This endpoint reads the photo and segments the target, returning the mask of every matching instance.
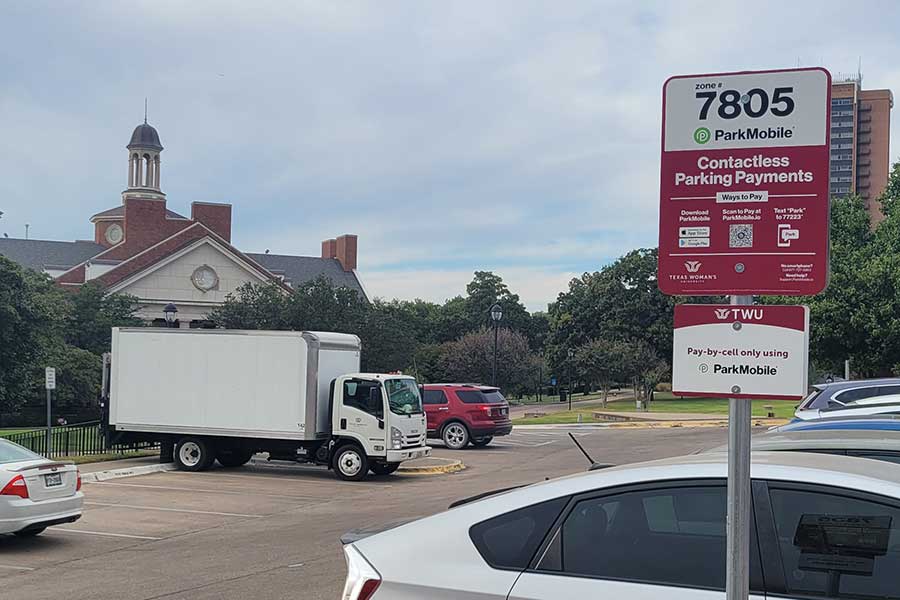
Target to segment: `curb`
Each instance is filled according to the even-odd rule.
[[[398,468],[397,473],[411,475],[423,475],[442,474],[458,472],[467,468],[465,464],[459,460],[451,460],[448,464],[432,466],[423,466],[419,467],[413,466],[406,467],[402,466]]]
[[[114,479],[144,475],[153,473],[173,471],[176,467],[171,462],[164,464],[160,464],[146,465],[128,468],[115,469],[103,471],[87,473],[82,473],[82,483],[96,483]]]
[[[728,423],[727,419],[711,420],[669,421],[643,421],[623,422],[552,424],[532,424],[514,425],[513,430],[568,429],[647,429],[680,428],[727,427]],[[790,420],[784,419],[753,418],[752,427],[768,427],[786,424]]]

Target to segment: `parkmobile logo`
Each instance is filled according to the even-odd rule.
[[[686,261],[684,264],[686,270],[690,273],[697,273],[700,269],[703,263],[699,261]]]

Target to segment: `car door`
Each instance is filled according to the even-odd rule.
[[[509,600],[553,600],[561,598],[610,598],[634,600],[719,600],[725,598],[726,543],[725,530],[726,490],[724,481],[696,481],[652,484],[579,497],[572,501],[527,571],[517,580],[509,596]],[[754,533],[751,554],[751,598],[764,598],[760,561]]]
[[[880,600],[900,600],[900,503],[895,499],[840,488],[769,481],[765,490],[769,507],[758,514],[761,547],[764,555],[774,560],[776,569],[766,563],[766,587],[769,598],[846,599],[876,598]]]
[[[427,428],[429,432],[439,431],[449,412],[449,406],[446,394],[441,390],[430,390],[426,389],[423,400],[423,404],[426,412],[427,424]]]

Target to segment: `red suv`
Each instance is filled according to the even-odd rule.
[[[508,435],[512,430],[508,403],[498,388],[471,384],[426,384],[423,402],[427,418],[428,438],[441,438],[446,447],[455,450],[465,448],[470,442],[477,447],[487,446],[495,436]]]

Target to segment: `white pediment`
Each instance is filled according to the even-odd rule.
[[[145,302],[159,301],[211,305],[223,303],[226,297],[248,282],[263,283],[268,281],[264,273],[260,272],[252,265],[244,261],[210,238],[204,238],[182,250],[110,288],[111,292],[130,294]],[[214,277],[210,277],[210,270],[214,273]]]

